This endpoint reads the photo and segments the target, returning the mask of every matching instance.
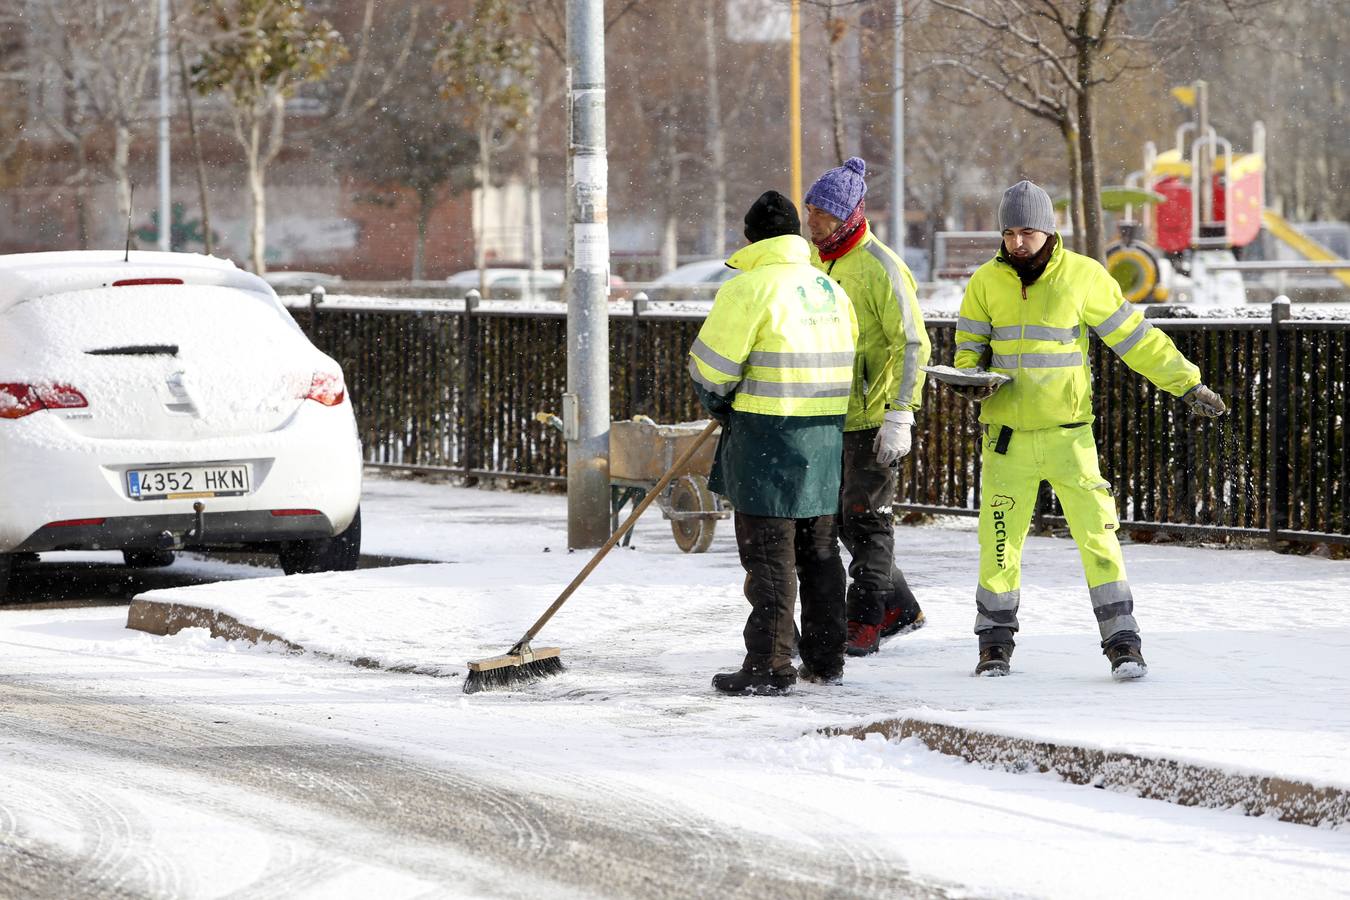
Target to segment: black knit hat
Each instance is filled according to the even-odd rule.
[[[776,191],[770,190],[763,193],[754,203],[744,217],[744,235],[751,243],[779,236],[792,234],[801,235],[801,226],[799,216],[794,204],[787,197]]]

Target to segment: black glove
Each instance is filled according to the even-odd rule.
[[[959,385],[947,384],[951,389],[968,402],[979,403],[990,398],[998,390],[999,384],[983,385]]]
[[[1200,384],[1188,391],[1182,398],[1188,405],[1194,415],[1210,418],[1216,418],[1226,413],[1228,409],[1221,398],[1204,384]]]

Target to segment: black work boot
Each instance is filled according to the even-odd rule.
[[[974,673],[975,675],[989,677],[1010,675],[1010,660],[1013,650],[1013,646],[1002,644],[990,644],[980,649],[980,657]]]
[[[838,685],[842,683],[843,677],[844,661],[840,659],[835,661],[814,663],[805,661],[798,667],[798,674],[802,680],[815,684]]]
[[[1111,663],[1112,677],[1119,681],[1138,679],[1146,675],[1147,666],[1141,654],[1141,642],[1137,634],[1127,633],[1121,636],[1114,636],[1103,644],[1103,651]]]
[[[719,692],[732,695],[779,695],[789,693],[796,681],[797,672],[789,667],[778,671],[762,670],[742,668],[735,672],[716,674],[712,680],[712,686]]]

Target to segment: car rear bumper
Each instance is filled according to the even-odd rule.
[[[95,524],[44,525],[26,539],[12,552],[38,552],[68,550],[143,549],[205,549],[327,537],[335,533],[331,522],[325,514],[276,516],[269,511],[243,511],[237,512],[203,513],[199,532],[195,514],[177,514],[107,518]]]
[[[139,549],[163,546],[167,531],[176,546],[223,547],[331,536],[347,529],[359,505],[362,459],[348,402],[334,408],[305,402],[285,425],[269,433],[193,441],[143,441],[92,439],[76,436],[47,410],[18,420],[0,421],[0,552],[70,549]],[[133,500],[126,493],[126,474],[129,468],[162,465],[194,465],[242,461],[252,466],[251,492],[242,496]],[[189,535],[197,521],[193,503],[203,504],[201,537]],[[313,514],[273,514],[309,509]]]

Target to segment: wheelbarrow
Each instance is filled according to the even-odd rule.
[[[705,422],[658,424],[645,416],[628,421],[611,422],[610,440],[611,530],[618,529],[621,512],[626,505],[640,503],[709,423]],[[675,543],[685,553],[701,553],[711,547],[717,520],[729,518],[732,511],[708,487],[708,478],[715,455],[716,442],[709,439],[655,500],[663,515],[670,522]],[[622,541],[627,546],[632,531]]]

